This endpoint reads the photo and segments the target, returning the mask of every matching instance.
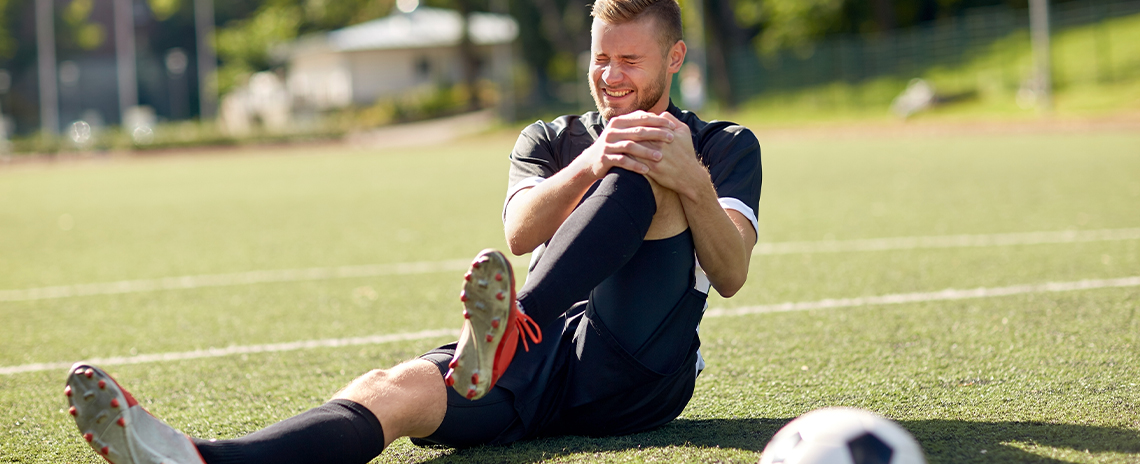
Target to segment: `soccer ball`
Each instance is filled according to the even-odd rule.
[[[763,451],[759,464],[926,464],[921,447],[907,431],[894,422],[865,410],[850,408],[826,408],[809,412],[797,418],[778,431]]]

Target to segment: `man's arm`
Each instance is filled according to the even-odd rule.
[[[595,181],[603,177],[613,166],[644,174],[650,172],[647,163],[662,159],[663,155],[658,147],[673,140],[672,128],[677,124],[663,117],[644,112],[637,112],[614,118],[596,141],[566,167],[534,187],[519,191],[508,200],[504,221],[506,239],[511,252],[516,255],[528,253],[550,239],[578,204],[585,193]]]
[[[696,254],[701,267],[712,285],[725,298],[733,296],[744,284],[747,278],[752,250],[757,240],[751,221],[738,211],[723,209],[718,200],[716,192],[711,181],[706,180],[707,184],[693,189],[693,196],[686,194],[679,194],[683,209],[693,235]]]
[[[724,297],[732,297],[746,282],[750,262],[751,252],[757,240],[751,221],[737,211],[724,209],[720,204],[718,196],[707,169],[697,159],[688,127],[668,113],[662,113],[664,117],[674,122],[674,141],[662,146],[663,158],[659,161],[649,163],[650,169],[648,176],[664,187],[676,192],[680,198],[686,218],[693,235],[696,254],[701,266],[714,288]]]

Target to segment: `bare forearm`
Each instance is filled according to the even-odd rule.
[[[550,239],[573,210],[593,182],[591,178],[568,169],[559,172],[532,188],[518,192],[508,203],[505,218],[505,233],[508,246],[513,254],[520,255],[533,251],[536,247]]]
[[[682,205],[693,235],[696,254],[702,268],[714,288],[724,297],[731,297],[741,288],[747,279],[751,250],[755,242],[751,224],[738,213],[725,211],[720,205],[715,191],[710,183],[695,188],[690,192],[681,195]],[[730,216],[734,214],[741,217],[736,220]]]

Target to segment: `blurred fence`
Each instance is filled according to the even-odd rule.
[[[846,84],[860,87],[855,94],[842,97],[857,103],[880,103],[895,96],[910,78],[922,77],[933,80],[940,90],[962,94],[985,93],[990,86],[1002,91],[1015,90],[1031,76],[1031,65],[1027,10],[1002,6],[967,10],[963,15],[908,29],[870,36],[847,36],[833,37],[796,50],[784,50],[767,56],[751,50],[737,50],[730,61],[730,79],[738,100],[760,96],[793,93],[806,89]],[[1054,86],[1059,89],[1079,83],[1108,83],[1140,78],[1140,0],[1085,0],[1054,5],[1051,12],[1053,44]],[[1121,21],[1129,21],[1125,27],[1111,27]]]

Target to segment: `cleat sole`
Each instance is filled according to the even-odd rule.
[[[70,371],[66,391],[84,391],[84,398],[90,397],[89,401],[73,401],[70,397],[71,406],[68,412],[72,415],[84,441],[98,454],[111,464],[202,464],[203,460],[189,438],[152,417],[124,390],[109,376],[100,369],[78,364]]]
[[[450,364],[448,385],[465,398],[478,399],[485,395],[492,386],[492,374],[498,347],[508,326],[502,322],[510,318],[511,301],[505,296],[511,294],[512,272],[509,261],[499,252],[485,249],[473,262],[465,277],[461,299],[464,305],[464,324],[455,355]],[[470,384],[465,385],[455,381],[456,378],[472,380]]]

